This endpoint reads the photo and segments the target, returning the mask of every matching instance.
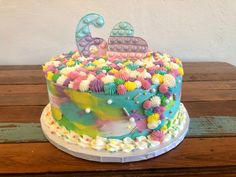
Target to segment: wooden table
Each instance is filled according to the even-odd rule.
[[[150,160],[139,162],[122,164],[108,163],[97,163],[79,159],[64,153],[53,146],[44,138],[41,131],[39,121],[41,111],[48,102],[48,100],[45,82],[40,66],[0,66],[0,174],[4,175],[9,174],[16,174],[20,176],[48,176],[46,177],[56,176],[59,172],[61,176],[106,176],[110,175],[117,176],[186,176],[190,177],[197,176],[210,176],[215,177],[236,176],[236,67],[226,63],[220,62],[192,63],[184,63],[185,74],[183,88],[183,95],[182,100],[190,113],[191,120],[189,133],[183,143],[173,150],[159,157]]]

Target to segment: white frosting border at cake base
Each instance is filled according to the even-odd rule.
[[[59,149],[67,153],[80,158],[92,161],[105,162],[114,162],[121,163],[138,161],[145,160],[156,157],[169,151],[175,147],[182,142],[188,131],[190,120],[188,113],[183,104],[181,104],[180,109],[180,114],[182,120],[180,126],[181,128],[174,134],[176,135],[169,138],[165,139],[157,146],[151,147],[144,149],[140,150],[138,149],[134,151],[128,152],[111,152],[103,150],[100,151],[89,148],[84,148],[76,144],[68,143],[63,137],[59,136],[51,131],[45,120],[49,109],[50,105],[46,106],[43,111],[40,119],[43,132],[46,137],[49,141],[51,143]]]

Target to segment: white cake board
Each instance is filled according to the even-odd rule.
[[[133,152],[127,152],[129,153],[121,152],[117,152],[113,153],[108,151],[98,151],[96,150],[83,148],[78,145],[69,143],[67,142],[61,137],[55,134],[52,134],[47,126],[43,120],[45,113],[45,108],[43,111],[41,117],[41,126],[44,134],[49,141],[51,143],[59,149],[67,153],[80,158],[92,161],[105,162],[114,162],[121,163],[138,161],[145,160],[155,157],[156,157],[169,151],[174,148],[179,144],[182,142],[188,131],[190,119],[187,111],[184,107],[184,113],[186,116],[186,120],[182,130],[181,130],[175,138],[171,138],[171,140],[167,142],[162,142],[159,146],[142,150],[137,150]]]

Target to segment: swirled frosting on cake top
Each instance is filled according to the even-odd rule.
[[[166,95],[170,94],[170,89],[176,86],[176,78],[183,75],[183,69],[181,60],[170,56],[170,55],[153,52],[148,53],[144,58],[135,60],[127,58],[107,57],[108,56],[98,57],[83,57],[76,51],[72,51],[55,57],[43,65],[43,69],[46,79],[59,85],[83,92],[103,92],[110,95],[117,94],[121,95],[139,88],[146,90],[150,89],[151,85],[159,85],[159,92]],[[154,98],[144,105],[147,107],[152,104],[157,104],[158,100]]]

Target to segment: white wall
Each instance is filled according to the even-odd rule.
[[[75,28],[79,19],[88,12],[95,12],[104,16],[106,25],[101,29],[96,29],[92,28],[93,36],[98,36],[107,39],[112,28],[117,22],[125,20],[129,21],[134,27],[136,36],[140,36],[147,40],[151,49],[161,51],[183,59],[185,61],[213,61],[211,60],[226,61],[236,65],[236,0],[0,0],[0,64],[41,64],[45,62],[52,56],[76,48],[74,36]]]

